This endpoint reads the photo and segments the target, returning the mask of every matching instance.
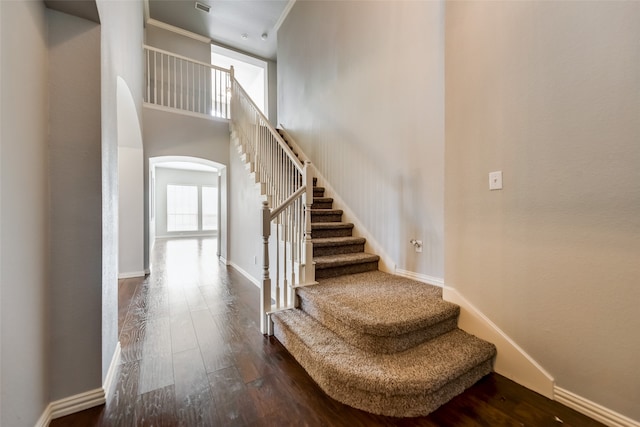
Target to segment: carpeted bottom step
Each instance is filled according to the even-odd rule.
[[[372,271],[322,280],[318,285],[299,288],[297,292],[300,299],[300,308],[354,346],[367,351],[379,353],[392,353],[404,351],[414,346],[457,328],[457,319],[460,311],[459,306],[442,300],[440,288],[379,271]]]
[[[337,335],[300,310],[295,309],[272,314],[275,336],[279,340],[329,396],[348,405],[377,414],[400,417],[409,417],[426,415],[465,390],[491,371],[491,361],[496,352],[493,345],[457,329],[400,353],[390,354],[377,354],[361,350],[350,345]]]

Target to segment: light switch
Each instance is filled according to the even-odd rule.
[[[489,175],[489,189],[492,190],[500,190],[503,188],[502,179],[502,171],[496,171],[494,172],[490,172]]]

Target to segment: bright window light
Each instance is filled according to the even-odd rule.
[[[217,230],[217,224],[218,220],[217,216],[218,194],[218,189],[215,187],[210,187],[202,186],[202,230]]]
[[[172,185],[167,185],[167,231],[194,231],[198,230],[198,186]]]

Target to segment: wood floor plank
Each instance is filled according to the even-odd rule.
[[[107,401],[103,419],[102,421],[105,426],[135,426],[136,422],[135,404],[137,399],[140,370],[139,361],[125,363],[120,365],[116,375],[115,386],[110,396],[107,396]]]
[[[176,426],[178,422],[176,415],[174,392],[174,386],[170,385],[165,387],[159,388],[140,395],[136,398],[135,415],[136,426],[145,427],[169,427]]]
[[[207,373],[213,372],[219,369],[231,366],[235,363],[228,345],[223,339],[214,322],[210,312],[207,310],[198,310],[191,313],[193,323],[197,338],[204,362]]]
[[[236,368],[234,366],[221,369],[208,374],[210,388],[217,412],[217,418],[220,425],[238,426],[255,425],[259,417],[258,413],[249,394],[246,386]]]
[[[186,300],[189,307],[190,311],[206,310],[208,307],[202,294],[199,286],[187,286],[183,288]]]
[[[171,336],[172,352],[175,354],[187,350],[194,349],[198,349],[198,343],[192,321],[191,316],[189,312],[182,313],[178,313],[170,317],[171,327]]]
[[[148,320],[147,325],[147,331],[143,346],[142,354],[142,358],[140,362],[140,374],[139,393],[142,394],[160,388],[174,384],[172,357],[171,340],[170,321],[168,317],[160,317],[162,318]]]
[[[210,391],[210,387],[201,354],[199,349],[195,348],[174,354],[173,361],[175,380],[175,397],[177,417],[181,424],[187,426],[212,426],[216,424],[215,419],[215,409],[213,400]]]

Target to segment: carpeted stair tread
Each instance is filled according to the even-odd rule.
[[[366,241],[366,239],[361,237],[347,236],[345,237],[316,238],[311,239],[314,248],[319,247],[326,247],[347,245],[364,244]]]
[[[312,258],[315,263],[316,270],[320,270],[329,268],[346,266],[355,264],[377,262],[380,258],[379,256],[362,252],[357,253],[331,255],[316,257]]]
[[[299,309],[279,312],[273,315],[275,335],[328,395],[346,404],[375,413],[393,416],[409,416],[426,415],[474,383],[491,370],[491,360],[496,353],[493,345],[457,329],[414,347],[404,352],[390,355],[369,353],[352,346]]]
[[[319,281],[319,285],[299,288],[297,293],[302,299],[310,302],[318,309],[341,321],[358,332],[378,336],[395,336],[427,328],[450,319],[454,325],[459,313],[459,306],[442,300],[440,288],[405,278],[378,271],[347,275]],[[396,307],[392,311],[389,307]]]
[[[313,209],[313,208],[308,211],[312,214],[326,214],[341,215],[343,214],[343,210],[339,209],[322,209],[324,208],[318,209]]]
[[[311,223],[312,230],[317,229],[337,229],[341,228],[348,229],[353,229],[355,224],[351,223],[343,222],[337,222],[323,223],[317,222],[319,223]]]
[[[333,203],[334,199],[329,197],[314,197],[313,200],[314,203],[318,202],[319,203]]]

